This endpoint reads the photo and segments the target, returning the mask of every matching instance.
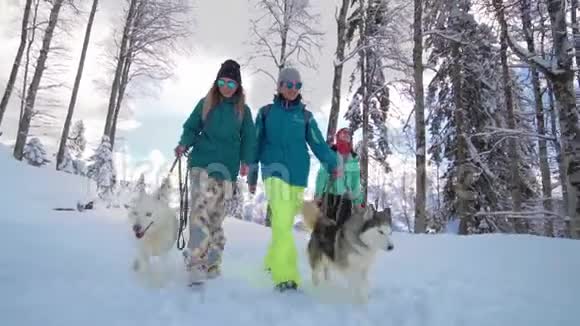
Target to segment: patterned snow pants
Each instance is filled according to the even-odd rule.
[[[211,178],[204,169],[192,168],[190,172],[191,190],[191,212],[189,222],[189,239],[187,248],[184,252],[186,268],[189,274],[191,283],[220,275],[220,266],[226,241],[222,226],[225,216],[225,203],[232,195],[232,182]]]

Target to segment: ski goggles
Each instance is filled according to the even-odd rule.
[[[280,82],[281,87],[283,85],[284,85],[289,89],[293,89],[294,87],[298,90],[300,90],[302,87],[302,82],[296,81],[287,81],[285,82]]]
[[[231,80],[227,81],[227,82],[223,79],[219,78],[217,82],[217,86],[220,87],[220,88],[225,86],[226,84],[229,89],[233,89],[236,88],[237,84],[235,81]]]

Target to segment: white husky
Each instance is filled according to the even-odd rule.
[[[150,281],[158,285],[166,280],[161,280],[158,274],[152,268],[151,261],[153,257],[160,258],[165,262],[171,249],[177,240],[178,230],[178,221],[176,215],[176,211],[169,206],[169,200],[170,186],[167,178],[158,190],[153,194],[149,194],[145,192],[141,193],[128,208],[128,219],[131,224],[136,239],[137,251],[137,255],[133,263],[133,270],[139,273]]]

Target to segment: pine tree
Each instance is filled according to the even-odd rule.
[[[63,158],[60,164],[57,169],[67,173],[78,175],[85,175],[86,171],[86,166],[84,161],[80,157],[82,153],[78,151],[78,149],[74,143],[75,142],[67,142],[65,149]],[[70,153],[75,153],[74,156]]]
[[[70,153],[70,151],[67,146],[65,148],[63,158],[57,169],[58,170],[67,173],[73,174],[77,174],[77,172],[75,168],[74,160]]]
[[[41,141],[36,137],[32,137],[25,146],[23,151],[23,155],[27,162],[31,165],[40,167],[45,165],[51,161],[47,159],[47,153]]]
[[[139,178],[136,184],[135,183],[134,192],[136,194],[141,194],[146,192],[146,186],[144,173],[142,173]]]
[[[367,189],[369,162],[369,158],[379,163],[385,174],[391,170],[386,160],[391,153],[389,143],[387,127],[385,123],[390,106],[389,84],[385,71],[387,67],[394,71],[406,72],[413,65],[404,54],[404,47],[401,37],[409,30],[404,17],[407,13],[407,6],[397,1],[371,0],[356,0],[352,3],[358,3],[358,8],[354,10],[348,20],[349,24],[346,33],[347,43],[352,43],[356,40],[356,51],[359,55],[356,68],[351,77],[351,90],[357,79],[359,83],[356,88],[347,111],[344,116],[350,123],[351,133],[355,133],[358,129],[362,128],[363,143],[360,155],[361,169],[361,184],[363,189]],[[367,195],[365,190],[364,194],[366,199]]]
[[[100,198],[106,201],[110,201],[116,184],[116,174],[112,158],[111,145],[107,136],[103,136],[101,143],[93,155],[89,159],[89,165],[87,171],[87,176],[96,181],[98,194]]]
[[[361,74],[361,85],[354,94],[348,109],[344,116],[350,123],[350,128],[352,133],[363,127],[365,106],[367,106],[369,122],[367,126],[369,157],[381,164],[387,173],[390,169],[386,161],[390,152],[387,127],[385,123],[390,104],[388,87],[384,71],[385,62],[384,58],[386,54],[397,53],[400,49],[391,42],[394,33],[399,27],[396,22],[397,15],[402,15],[401,8],[395,6],[390,1],[370,0],[361,7],[354,11],[349,19],[350,23],[347,30],[346,37],[349,44],[358,36],[357,46],[366,48],[361,52],[352,80],[357,73]],[[363,94],[367,94],[366,99]]]
[[[157,188],[156,194],[157,198],[164,201],[169,202],[171,201],[172,186],[170,177],[165,177],[167,178],[164,178],[159,188],[158,190]]]
[[[426,46],[431,49],[429,64],[440,67],[428,88],[427,105],[431,112],[430,131],[433,141],[430,151],[433,160],[438,164],[447,163],[447,169],[442,177],[446,180],[443,191],[446,214],[460,218],[460,233],[464,234],[485,232],[489,230],[488,226],[493,225],[493,229],[510,229],[511,225],[505,220],[491,220],[485,213],[506,209],[501,198],[510,198],[509,185],[509,174],[498,178],[497,171],[509,172],[509,160],[503,145],[498,145],[499,139],[487,128],[502,126],[506,118],[501,107],[501,94],[499,57],[497,40],[490,27],[477,23],[470,12],[471,8],[469,1],[460,1],[452,5],[448,3],[437,13],[436,28],[440,33],[428,36]]]
[[[83,120],[78,120],[73,126],[68,138],[67,145],[70,145],[69,150],[74,158],[81,159],[85,150],[87,142],[85,136],[85,128]]]
[[[239,219],[244,219],[244,194],[242,190],[242,180],[238,179],[234,184],[233,195],[227,200],[225,204],[226,210],[226,215]]]

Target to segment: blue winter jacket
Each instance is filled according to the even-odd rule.
[[[257,136],[255,161],[250,170],[248,181],[248,185],[256,185],[258,177],[258,163],[261,170],[262,180],[272,177],[277,177],[294,186],[307,187],[308,178],[310,170],[310,158],[307,143],[323,167],[332,172],[338,166],[338,157],[325,141],[312,114],[304,115],[305,106],[301,101],[300,97],[293,101],[287,101],[278,95],[274,99],[264,118],[264,114],[267,106],[260,108],[255,123]],[[304,116],[310,117],[307,125]]]

